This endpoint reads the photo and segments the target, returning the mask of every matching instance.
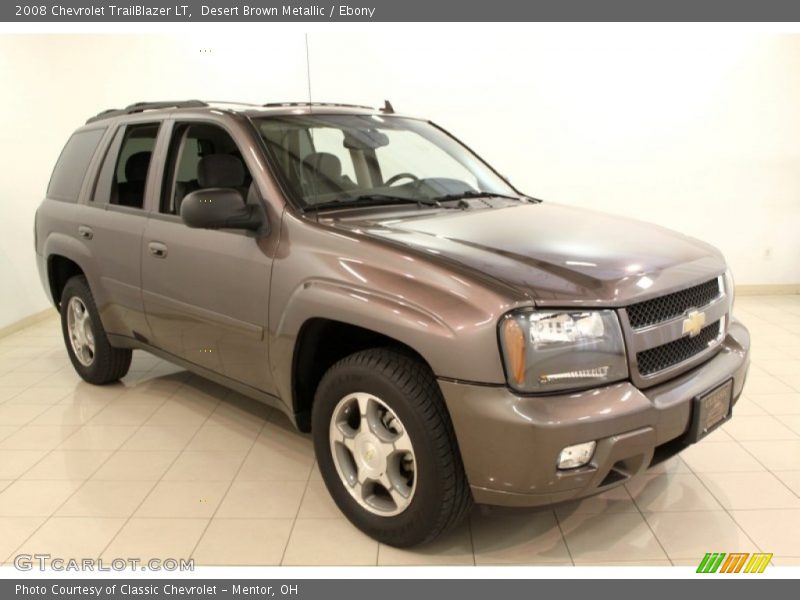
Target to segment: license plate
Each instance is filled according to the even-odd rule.
[[[691,441],[698,441],[728,420],[731,414],[731,406],[733,386],[734,381],[730,380],[706,393],[695,398],[693,402],[693,418],[689,436]]]

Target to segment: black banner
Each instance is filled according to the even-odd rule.
[[[767,579],[756,575],[741,575],[734,578],[715,575],[704,575],[694,579],[572,580],[513,579],[481,580],[360,579],[264,580],[185,579],[181,580],[67,579],[59,580],[37,579],[0,581],[0,597],[6,600],[82,600],[93,598],[108,600],[142,599],[179,600],[199,598],[221,600],[244,598],[251,600],[283,599],[314,600],[350,600],[361,598],[378,598],[382,600],[407,600],[411,598],[457,598],[461,600],[500,598],[504,600],[529,599],[534,597],[575,598],[606,597],[612,595],[623,598],[646,597],[650,600],[673,600],[677,597],[723,597],[727,600],[751,599],[757,594],[761,597],[791,596],[796,584],[790,580]]]
[[[346,3],[302,0],[273,1],[257,0],[180,0],[169,2],[154,0],[121,0],[109,2],[102,0],[19,1],[0,5],[0,20],[8,22],[325,22],[651,22],[780,22],[800,20],[800,2],[789,0],[643,0],[463,0],[352,0]]]

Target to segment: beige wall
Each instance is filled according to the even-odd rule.
[[[360,28],[349,33],[310,33],[313,99],[376,104],[389,97],[399,111],[430,117],[462,138],[526,192],[554,201],[592,207],[660,223],[714,243],[726,253],[739,284],[800,284],[800,35],[702,33],[702,29],[632,33],[581,27],[550,35],[545,29],[508,26],[403,26]],[[201,34],[87,36],[0,36],[0,153],[3,189],[0,220],[0,328],[47,306],[33,266],[32,216],[46,186],[53,163],[69,133],[95,111],[136,101],[178,98],[231,99],[259,102],[307,98],[305,40],[298,28],[264,27],[220,30],[219,25]]]

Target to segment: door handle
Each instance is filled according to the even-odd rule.
[[[78,228],[78,234],[81,238],[89,240],[93,239],[93,230],[89,227],[81,224]]]
[[[148,247],[150,254],[158,258],[165,258],[167,255],[167,247],[165,244],[158,242],[149,242]]]

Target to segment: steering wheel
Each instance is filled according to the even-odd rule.
[[[410,179],[414,182],[420,182],[419,177],[411,173],[405,172],[394,175],[384,182],[384,185],[391,186],[398,181],[406,178]]]

